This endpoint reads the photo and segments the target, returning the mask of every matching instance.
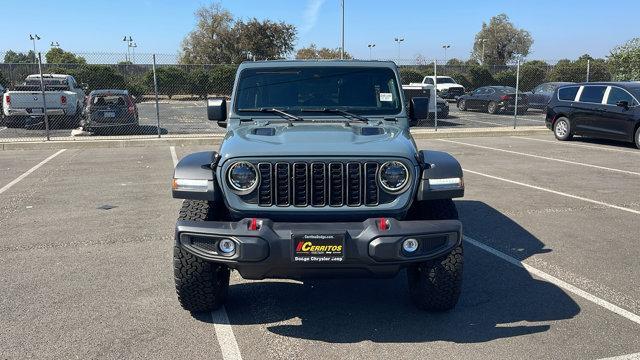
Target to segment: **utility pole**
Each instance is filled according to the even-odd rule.
[[[376,45],[372,43],[373,44],[368,44],[369,52],[369,60],[372,60],[372,47],[373,49]]]
[[[36,34],[29,34],[29,37],[30,39],[33,43],[33,54],[34,52],[33,58],[33,62],[36,63],[36,41],[42,39]]]
[[[482,45],[482,58],[481,56],[482,61],[482,65],[486,64],[485,63],[485,44],[487,40],[488,39],[478,39],[478,43],[479,41]]]
[[[131,45],[133,41],[132,37],[130,35],[128,36],[125,35],[122,41],[127,43],[127,53],[125,61],[130,61],[130,51]]]
[[[341,0],[341,11],[342,15],[341,28],[341,45],[340,60],[344,59],[345,49],[345,42],[344,38],[345,26],[345,7],[344,0]]]
[[[398,53],[398,66],[400,62],[400,49],[401,41],[402,43],[405,39],[402,37],[397,37],[393,40],[397,43]]]

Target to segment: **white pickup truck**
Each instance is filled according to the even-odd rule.
[[[439,96],[444,99],[455,100],[460,96],[464,95],[465,91],[464,87],[456,82],[452,77],[446,76],[437,76],[437,80],[436,89]],[[423,79],[422,84],[433,85],[436,80],[436,76],[425,76]]]
[[[84,103],[85,95],[84,89],[77,83],[73,76],[58,74],[43,74],[42,80],[45,86],[44,103],[42,91],[40,75],[28,75],[23,85],[16,85],[13,90],[5,92],[2,97],[2,107],[5,118],[5,124],[9,127],[23,127],[43,122],[45,103],[47,114],[49,119],[50,127],[74,128],[79,127]]]

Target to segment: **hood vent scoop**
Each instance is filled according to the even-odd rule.
[[[384,133],[384,131],[382,128],[378,127],[363,127],[361,130],[361,135],[365,136],[380,135]]]
[[[252,131],[254,135],[265,136],[274,136],[276,132],[275,129],[276,128],[270,128],[264,127],[266,128],[256,128]]]

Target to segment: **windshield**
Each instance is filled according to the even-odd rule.
[[[447,77],[439,77],[437,78],[438,84],[456,84],[455,80],[453,78]]]
[[[328,66],[324,67],[308,67],[266,68],[245,69],[241,72],[236,92],[236,111],[245,112],[263,108],[274,108],[283,109],[289,112],[302,112],[324,108],[336,108],[360,114],[383,115],[391,115],[399,113],[402,108],[395,73],[391,68],[365,67],[347,67]]]

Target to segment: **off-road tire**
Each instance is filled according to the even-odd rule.
[[[567,141],[572,139],[573,135],[572,131],[571,124],[568,118],[564,117],[560,117],[555,120],[553,125],[553,129],[554,135],[557,140],[563,141]],[[562,126],[566,126],[564,131],[561,130]],[[566,125],[561,125],[564,123]]]
[[[491,114],[495,114],[498,112],[498,108],[497,104],[493,101],[490,101],[487,105],[486,110],[487,108],[487,113]]]
[[[228,291],[230,272],[228,267],[201,259],[188,252],[179,246],[175,246],[173,260],[176,291],[180,304],[184,309],[195,313],[215,310],[222,306],[226,300]],[[179,220],[202,221],[215,219],[210,202],[205,201],[185,200],[179,214]]]
[[[407,267],[407,276],[409,292],[411,299],[418,308],[429,311],[446,311],[455,307],[461,292],[463,268],[463,249],[461,244],[445,256]],[[450,199],[417,202],[411,212],[411,219],[420,220],[457,220],[459,216],[454,202]]]
[[[463,269],[463,251],[462,244],[452,250],[450,253],[443,257],[425,262],[408,268],[407,273],[409,292],[411,298],[413,302],[418,308],[429,311],[435,311],[439,312],[453,309],[457,303],[461,292]]]

